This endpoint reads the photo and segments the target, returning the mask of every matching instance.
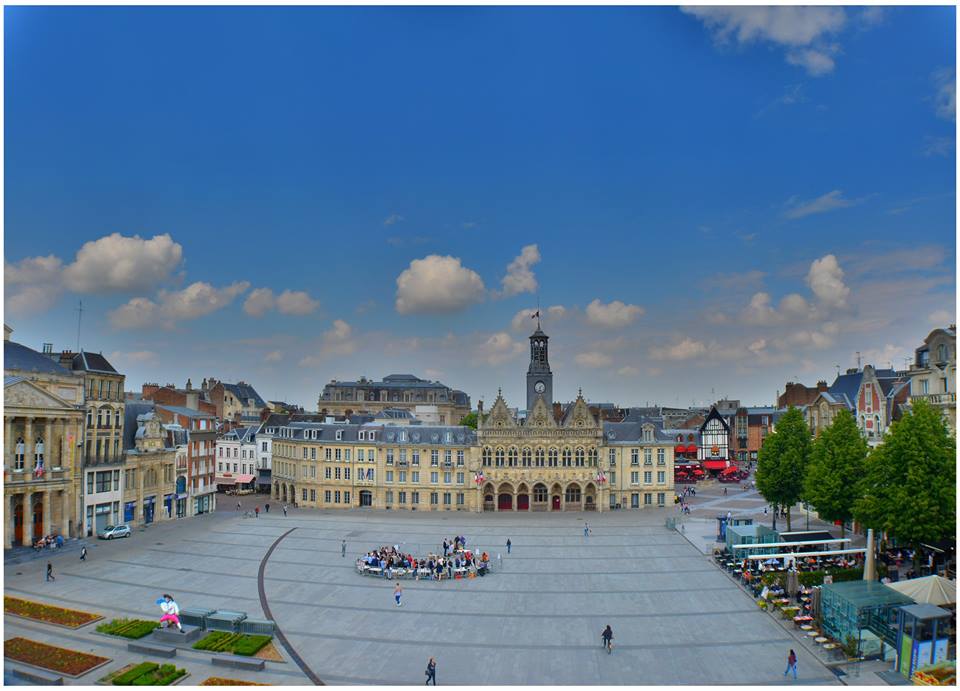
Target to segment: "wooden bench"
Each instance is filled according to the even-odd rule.
[[[150,656],[168,658],[172,658],[176,656],[177,651],[175,647],[170,647],[134,641],[128,643],[128,651],[132,652],[141,653]]]
[[[31,670],[26,670],[15,667],[11,670],[14,677],[39,685],[64,685],[64,681],[62,676],[58,677]]]
[[[246,670],[261,671],[265,669],[265,660],[256,658],[232,655],[216,655],[211,658],[211,661],[214,666],[220,666]]]

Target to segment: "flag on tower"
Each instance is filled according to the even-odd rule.
[[[540,312],[538,309],[538,311],[531,315],[531,319],[538,318],[540,317]]]

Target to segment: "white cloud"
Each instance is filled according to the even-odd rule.
[[[5,262],[5,299],[6,309],[17,315],[46,311],[56,302],[62,291],[62,282],[61,278],[62,264],[61,260],[52,254],[44,257],[33,257],[25,258],[14,264]]]
[[[938,156],[947,157],[951,156],[955,148],[955,142],[953,137],[941,137],[925,136],[923,140],[922,154],[927,157]],[[899,213],[906,210],[906,208],[900,208],[887,213]]]
[[[810,318],[812,315],[810,305],[804,297],[796,293],[791,293],[782,298],[779,307],[780,314],[786,319],[797,318]]]
[[[273,291],[269,288],[258,288],[251,291],[244,303],[243,308],[246,313],[251,316],[257,318],[261,317],[274,307],[275,301]]]
[[[716,43],[723,44],[735,39],[741,45],[755,42],[770,43],[786,48],[786,60],[791,64],[802,66],[814,77],[829,73],[834,68],[833,58],[839,51],[839,46],[830,42],[829,37],[843,29],[847,17],[841,7],[754,6],[711,6],[706,7],[683,7],[681,11],[699,18],[712,33]]]
[[[880,24],[886,19],[886,12],[884,8],[880,6],[867,6],[862,9],[856,17],[858,22],[865,28],[871,28]]]
[[[566,308],[560,305],[556,305],[547,308],[547,313],[550,318],[559,320],[565,317],[567,312]]]
[[[505,297],[525,293],[532,293],[536,291],[538,283],[531,267],[540,262],[541,258],[537,244],[532,244],[523,247],[520,254],[507,266],[507,273],[502,280],[502,289],[500,296]]]
[[[477,273],[461,265],[461,259],[450,256],[430,255],[424,258],[411,261],[409,267],[402,272],[396,280],[397,286],[395,308],[399,314],[432,313],[448,313],[462,310],[470,305],[483,300],[485,289],[482,279]]]
[[[956,111],[956,89],[955,70],[952,68],[944,68],[936,71],[933,75],[933,80],[937,90],[934,99],[935,110],[937,117],[947,120],[954,120]]]
[[[360,345],[354,337],[353,328],[348,323],[341,319],[334,319],[332,327],[323,334],[319,348],[316,354],[303,357],[300,361],[300,366],[312,367],[320,364],[332,356],[346,356],[354,353]]]
[[[624,377],[634,377],[639,375],[640,371],[637,367],[631,366],[623,366],[617,370],[617,374]]]
[[[283,359],[283,355],[282,351],[277,350],[273,350],[265,354],[264,359],[267,362],[278,362]]]
[[[868,349],[862,352],[861,355],[863,364],[872,364],[876,368],[880,368],[885,369],[892,365],[893,369],[903,368],[905,359],[909,357],[912,361],[913,350],[887,343],[881,348]],[[851,354],[855,357],[855,353]]]
[[[499,332],[491,335],[481,344],[476,348],[472,359],[474,364],[495,366],[515,358],[524,352],[525,348],[523,343],[515,341],[508,332]]]
[[[832,307],[844,307],[850,290],[845,284],[843,280],[844,273],[834,255],[829,254],[812,262],[806,280],[812,291],[823,304]]]
[[[607,328],[622,328],[632,323],[646,311],[638,305],[625,304],[617,299],[605,305],[601,303],[599,299],[594,299],[586,308],[587,321],[592,325]]]
[[[852,200],[843,198],[841,190],[834,190],[809,201],[791,204],[791,208],[784,212],[783,217],[793,220],[815,214],[828,212],[837,209],[850,207],[862,203],[864,198]]]
[[[383,225],[388,227],[393,225],[404,220],[404,216],[395,213],[390,215],[384,220]]]
[[[109,313],[110,322],[117,329],[133,329],[154,327],[171,328],[179,321],[196,319],[226,307],[240,294],[249,288],[249,283],[244,281],[234,283],[222,288],[216,288],[206,282],[196,282],[179,291],[160,291],[158,303],[143,297],[134,298]]]
[[[587,351],[589,352],[580,353],[575,356],[575,362],[579,365],[589,368],[597,368],[606,367],[612,364],[612,357],[605,353],[594,351]]]
[[[706,346],[703,342],[694,340],[688,337],[686,337],[681,340],[673,344],[664,346],[654,346],[649,349],[649,354],[652,359],[657,360],[666,360],[679,361],[693,358],[701,356],[705,354],[707,350]]]
[[[765,349],[767,344],[766,340],[761,338],[756,340],[749,344],[748,350],[756,355],[760,354]]]
[[[310,297],[309,294],[303,291],[294,291],[286,290],[276,298],[276,305],[279,312],[283,314],[301,316],[313,313],[319,307],[319,302]]]
[[[937,310],[929,315],[928,318],[929,322],[941,327],[956,323],[956,314],[946,310]]]
[[[72,291],[80,293],[94,293],[152,289],[166,280],[182,260],[182,246],[173,241],[169,234],[158,235],[146,241],[138,236],[126,237],[117,232],[96,240],[85,243],[77,253],[74,262],[64,269],[63,276],[65,286]]]
[[[143,350],[139,351],[126,352],[116,351],[110,354],[110,360],[120,362],[143,363],[150,363],[155,361],[157,357],[157,353],[149,350]]]
[[[741,319],[744,323],[759,325],[765,325],[777,322],[781,319],[771,304],[771,296],[765,292],[758,292],[753,295],[748,305],[741,313]]]

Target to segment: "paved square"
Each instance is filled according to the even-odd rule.
[[[284,534],[265,565],[263,588],[270,611],[288,640],[316,676],[330,684],[422,684],[427,657],[436,657],[439,684],[781,684],[788,649],[799,649],[801,682],[835,683],[835,678],[818,660],[805,659],[795,640],[681,535],[663,527],[667,510],[594,514],[503,514],[291,511],[288,517],[273,513],[246,520],[227,512],[134,533],[132,539],[97,545],[84,565],[73,555],[53,558],[57,582],[43,583],[41,561],[6,567],[6,592],[117,616],[155,616],[153,602],[160,592],[174,592],[182,608],[201,606],[247,611],[252,618],[262,616],[257,574],[266,551]],[[358,575],[353,565],[357,554],[384,544],[400,544],[417,555],[438,549],[443,537],[465,534],[471,547],[502,555],[503,568],[487,577],[443,583],[404,581],[404,607],[394,607],[392,582]],[[267,676],[244,676],[274,683],[307,684],[309,679],[292,663],[270,665]],[[614,628],[615,650],[609,657],[601,648],[600,633],[608,622]],[[69,631],[55,640],[64,644],[101,637]],[[49,629],[6,618],[8,630]],[[340,540],[347,539],[347,559],[340,556]],[[583,537],[584,519],[589,522],[593,535]],[[507,556],[504,543],[509,536],[514,552]],[[203,680],[199,669],[190,682]]]

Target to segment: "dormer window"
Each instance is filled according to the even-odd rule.
[[[343,440],[342,439],[342,430],[337,430],[336,433],[335,437],[337,441]]]
[[[365,432],[363,431],[359,431],[358,436],[359,441],[364,441],[365,439]]]

